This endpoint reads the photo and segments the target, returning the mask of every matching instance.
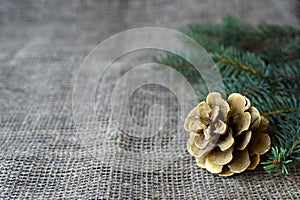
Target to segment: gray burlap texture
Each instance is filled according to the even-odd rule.
[[[157,136],[148,135],[141,137],[142,133],[135,129],[119,130],[111,115],[110,98],[116,82],[124,72],[116,70],[106,74],[96,93],[98,124],[93,125],[102,130],[105,137],[100,137],[95,146],[84,146],[78,136],[72,113],[72,94],[73,84],[81,62],[97,43],[113,34],[133,27],[148,26],[158,26],[176,28],[191,22],[219,22],[223,14],[230,12],[251,23],[265,22],[291,24],[299,23],[298,13],[295,9],[296,1],[292,0],[281,3],[274,1],[234,1],[225,4],[221,1],[198,2],[194,0],[164,2],[159,0],[151,1],[70,1],[4,1],[0,2],[0,140],[0,198],[6,199],[164,199],[300,199],[300,174],[298,169],[292,169],[290,176],[285,176],[278,172],[268,174],[261,169],[228,178],[219,177],[197,167],[194,160],[186,151],[177,155],[169,162],[163,162],[163,165],[155,165],[165,155],[173,155],[174,151],[182,152],[188,133],[184,132],[180,134],[173,132],[173,123],[177,124],[176,117],[180,108],[175,95],[165,88],[153,85],[142,87],[132,97],[131,115],[137,118],[139,124],[147,123],[143,118],[153,104],[162,104],[168,109],[166,129]],[[161,117],[161,109],[153,109],[152,116]],[[89,148],[98,150],[99,157],[90,153]],[[142,78],[150,73],[137,74],[135,78]],[[164,147],[174,143],[171,152]]]

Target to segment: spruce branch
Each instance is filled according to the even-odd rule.
[[[271,111],[265,112],[261,114],[264,116],[275,115],[284,113],[288,113],[297,111],[297,108],[291,108],[289,109],[283,109]]]
[[[224,16],[222,24],[209,25],[201,24],[196,24],[188,25],[180,30],[191,37],[203,46],[216,64],[223,79],[227,94],[237,92],[246,95],[251,101],[252,105],[256,106],[262,114],[270,119],[270,127],[268,131],[273,137],[272,147],[263,164],[266,171],[270,172],[277,169],[281,169],[282,173],[286,174],[290,173],[290,166],[300,161],[300,116],[299,112],[300,100],[300,30],[298,27],[268,25],[263,24],[256,27],[245,24],[241,22],[236,18],[232,16]],[[168,65],[173,67],[185,76],[191,82],[194,89],[201,98],[205,98],[208,91],[204,81],[190,63],[179,56],[167,53],[156,58],[156,62]]]
[[[288,132],[281,132],[277,134],[277,139],[279,144],[272,147],[271,151],[268,156],[268,160],[261,163],[265,166],[263,167],[267,172],[271,172],[277,169],[281,169],[282,173],[289,174],[290,172],[290,166],[293,162],[295,164],[300,161],[300,127],[295,128],[290,126],[289,128],[283,129],[283,130]]]
[[[218,60],[218,62],[221,62],[225,64],[235,66],[247,71],[251,72],[252,74],[256,75],[259,73],[256,70],[251,67],[245,65],[236,61],[230,59],[220,55],[215,55],[215,56]]]
[[[238,19],[233,16],[228,15],[223,18],[223,23],[214,25],[200,24],[193,24],[181,29],[184,33],[188,35],[200,43],[205,38],[223,45],[226,47],[234,47],[239,49],[256,53],[270,63],[275,62],[285,62],[289,60],[294,60],[300,57],[299,48],[300,29],[289,26],[280,26],[263,24],[256,27],[254,27],[241,23]]]

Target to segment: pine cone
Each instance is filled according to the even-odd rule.
[[[206,101],[201,102],[198,106],[191,111],[185,121],[184,128],[190,132],[190,138],[188,142],[188,150],[191,155],[196,157],[197,165],[202,168],[205,168],[212,173],[217,173],[221,176],[230,176],[236,173],[240,173],[246,170],[254,170],[260,162],[260,155],[264,154],[269,150],[271,141],[269,136],[265,132],[269,126],[269,122],[265,117],[260,115],[259,111],[255,107],[251,106],[248,98],[238,93],[234,93],[229,96],[226,102],[219,93],[210,93],[207,97]]]

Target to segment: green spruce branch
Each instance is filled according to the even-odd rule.
[[[290,116],[299,117],[297,118],[289,119],[295,122],[293,123],[290,121],[285,121],[286,124],[282,123],[279,126],[281,129],[275,134],[276,138],[276,144],[272,148],[268,155],[268,159],[264,162],[262,162],[264,168],[267,172],[271,172],[277,169],[281,169],[282,173],[289,174],[290,172],[290,167],[293,163],[295,168],[300,161],[300,132],[299,113]],[[290,125],[287,123],[292,123]]]
[[[242,23],[235,17],[228,15],[223,18],[223,23],[215,25],[197,24],[193,24],[183,28],[182,31],[200,43],[205,38],[223,45],[227,47],[235,47],[247,51],[253,52],[261,56],[269,62],[275,61],[277,62],[281,61],[294,60],[299,58],[299,47],[300,29],[289,26],[278,26],[262,24],[256,27],[250,26]]]
[[[251,99],[252,105],[256,106],[264,116],[267,116],[270,121],[270,127],[268,131],[273,138],[272,147],[263,164],[265,170],[269,172],[279,169],[284,173],[288,174],[291,166],[300,162],[300,116],[299,112],[300,102],[300,29],[295,27],[270,25],[263,24],[256,27],[245,24],[241,22],[233,16],[225,16],[222,24],[211,25],[197,24],[190,25],[181,29],[185,33],[201,44],[205,48],[216,64],[222,76],[225,87],[228,94],[235,92],[242,93]],[[191,64],[179,56],[171,54],[164,54],[156,58],[156,61],[173,67],[189,79],[199,96],[205,98],[205,94],[208,92],[205,83],[199,76],[198,72],[193,68]]]

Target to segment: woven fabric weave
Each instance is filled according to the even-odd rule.
[[[172,120],[166,127],[171,129],[157,138],[149,136],[134,137],[117,129],[117,124],[112,120],[110,102],[111,93],[115,84],[124,72],[116,70],[107,74],[97,92],[99,124],[104,132],[105,140],[99,142],[97,148],[103,150],[104,158],[99,160],[89,152],[89,148],[83,145],[77,134],[72,112],[72,89],[80,65],[89,52],[100,42],[111,35],[130,28],[145,26],[161,26],[175,29],[188,23],[196,22],[219,23],[221,18],[228,11],[253,25],[262,22],[299,25],[299,13],[296,0],[280,1],[231,1],[230,3],[219,0],[199,2],[195,0],[183,1],[178,0],[168,1],[157,0],[153,1],[108,1],[83,1],[79,0],[71,1],[18,1],[0,0],[0,157],[0,197],[4,199],[21,199],[25,198],[36,199],[240,199],[244,198],[255,199],[300,199],[300,171],[293,168],[289,177],[277,172],[268,175],[262,168],[228,178],[218,177],[196,166],[194,159],[186,152],[170,162],[150,170],[151,160],[155,163],[165,151],[157,151],[157,146],[172,143],[176,139],[174,149],[180,151],[185,145],[188,133],[182,132],[186,137],[173,137],[172,128]],[[133,100],[138,106],[131,109],[136,117],[143,116],[149,106],[158,103],[165,104],[175,116],[178,111],[178,104],[174,94],[163,88],[150,85],[140,89]],[[144,78],[142,74],[137,74],[135,78]],[[127,129],[133,132],[138,130]]]

